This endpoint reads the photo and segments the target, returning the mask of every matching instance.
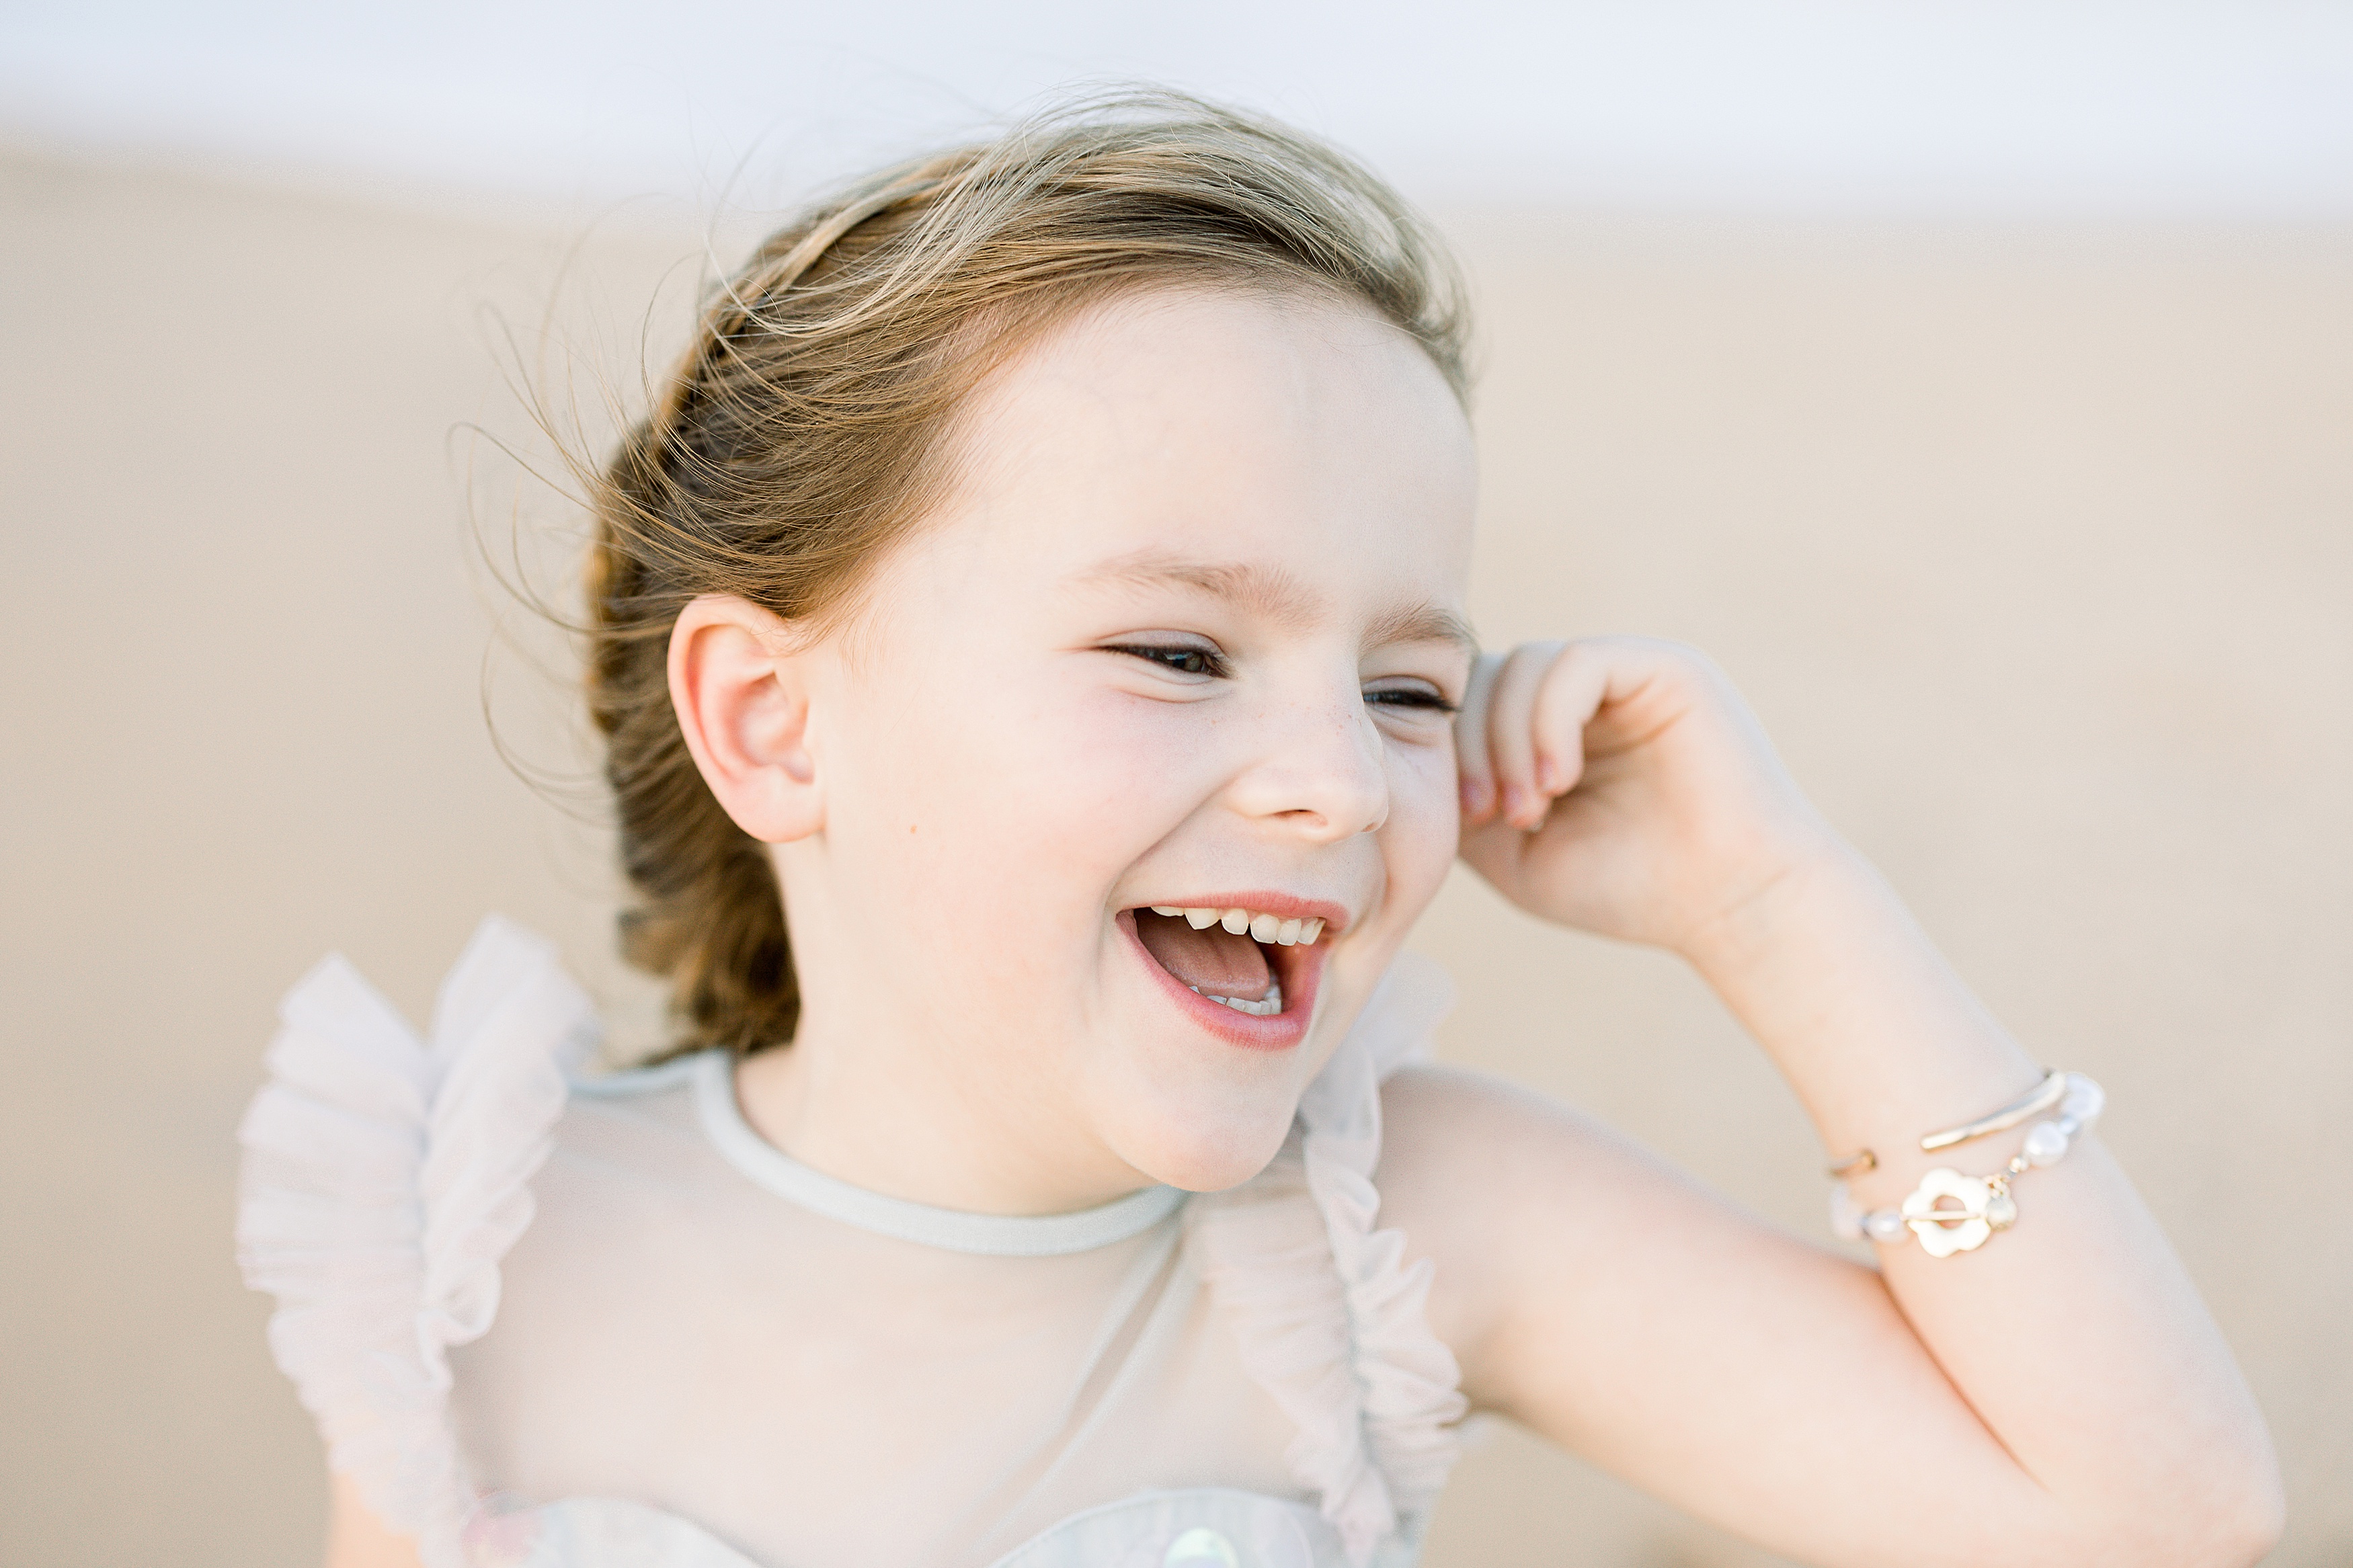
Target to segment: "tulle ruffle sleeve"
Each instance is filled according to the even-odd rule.
[[[333,1470],[351,1479],[386,1525],[417,1538],[427,1568],[461,1563],[460,1534],[476,1499],[460,1466],[448,1417],[448,1350],[487,1331],[498,1309],[501,1260],[532,1219],[530,1179],[545,1158],[566,1097],[565,1072],[595,1041],[594,1010],[543,940],[494,916],[480,926],[439,992],[429,1039],[424,1039],[339,955],[323,960],[286,995],[267,1064],[269,1076],[239,1128],[244,1160],[237,1247],[247,1283],[278,1299],[268,1333],[273,1355],[319,1423]]]
[[[1376,1229],[1379,1197],[1371,1179],[1381,1150],[1380,1082],[1425,1051],[1431,1030],[1452,1005],[1451,982],[1434,962],[1402,954],[1349,1035],[1303,1098],[1293,1136],[1271,1168],[1256,1180],[1192,1205],[1191,1229],[1211,1289],[1234,1320],[1245,1364],[1300,1428],[1286,1456],[1296,1479],[1317,1496],[1355,1564],[1369,1564],[1415,1543],[1459,1451],[1458,1425],[1467,1410],[1453,1354],[1428,1326],[1425,1309],[1433,1270],[1429,1259],[1406,1267],[1402,1232]]]

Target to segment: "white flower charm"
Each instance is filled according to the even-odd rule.
[[[1981,1247],[1994,1231],[1993,1213],[1999,1199],[2009,1205],[2008,1214],[2014,1218],[2015,1206],[1992,1181],[1941,1167],[1926,1172],[1917,1187],[1902,1201],[1901,1213],[1925,1251],[1933,1258],[1943,1258]],[[1959,1206],[1947,1209],[1936,1206],[1941,1198],[1954,1198]]]

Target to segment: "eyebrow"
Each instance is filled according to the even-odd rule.
[[[1419,605],[1397,607],[1377,617],[1367,630],[1365,644],[1370,647],[1418,642],[1451,642],[1475,658],[1479,652],[1478,638],[1467,621],[1456,612],[1427,600]]]
[[[1224,599],[1293,629],[1312,625],[1320,617],[1319,597],[1290,573],[1245,563],[1203,563],[1147,551],[1116,559],[1080,574],[1080,582],[1145,588],[1181,587]],[[1365,647],[1429,641],[1451,642],[1475,656],[1479,648],[1475,634],[1461,616],[1431,601],[1394,606],[1375,618],[1366,630]]]

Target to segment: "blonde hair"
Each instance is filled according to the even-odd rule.
[[[691,346],[656,388],[653,410],[624,437],[594,484],[588,694],[617,805],[620,858],[636,896],[619,926],[628,961],[670,980],[682,1050],[717,1045],[745,1052],[790,1040],[799,998],[780,892],[765,849],[725,816],[689,755],[667,687],[667,643],[680,609],[702,594],[734,594],[813,628],[841,612],[869,567],[920,521],[946,481],[942,438],[957,408],[990,370],[1060,320],[1113,294],[1160,285],[1308,290],[1363,302],[1419,342],[1461,395],[1465,388],[1465,315],[1453,268],[1423,223],[1377,177],[1329,147],[1267,121],[1169,92],[1084,100],[1033,119],[996,141],[919,159],[865,178],[779,229],[709,296]]]

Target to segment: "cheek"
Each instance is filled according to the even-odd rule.
[[[1183,820],[1201,798],[1203,780],[1211,773],[1209,734],[1193,710],[1113,690],[1082,688],[1049,691],[1041,700],[994,715],[984,734],[974,735],[974,797],[995,855],[1049,862],[1090,883],[1087,892],[1092,898]]]
[[[1409,921],[1433,899],[1457,856],[1460,833],[1459,798],[1456,769],[1451,749],[1442,745],[1392,747],[1390,813],[1381,835],[1392,913]]]
[[[892,879],[906,884],[908,897],[979,915],[990,926],[1020,928],[1029,951],[1058,931],[1099,936],[1105,894],[1113,881],[1182,820],[1199,792],[1193,786],[1205,763],[1200,728],[1183,709],[1120,693],[1039,683],[1017,689],[955,680],[936,688],[895,693],[889,719],[874,709],[859,748],[865,759],[845,795],[844,812],[869,820],[859,835],[902,868]],[[910,917],[927,925],[932,916],[915,909]]]

